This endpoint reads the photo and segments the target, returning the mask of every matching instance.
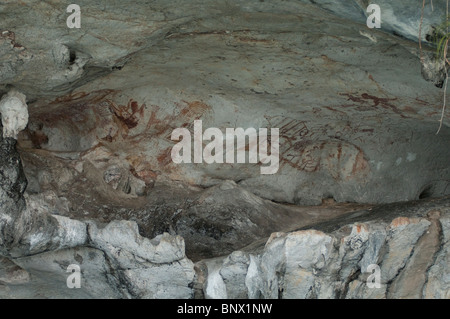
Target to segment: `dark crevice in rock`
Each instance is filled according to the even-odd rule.
[[[419,199],[424,199],[433,197],[433,193],[432,191],[433,187],[432,185],[428,185],[430,186],[425,187],[423,191],[422,190],[419,196]]]
[[[393,288],[392,285],[395,282],[399,275],[401,275],[406,266],[409,259],[410,259],[412,255],[413,257],[414,249],[412,249],[411,252],[405,262],[403,266],[399,267],[396,273],[393,277],[393,278],[385,282],[386,286],[386,290],[385,295],[387,299],[391,298]],[[384,264],[379,265],[382,267],[383,265]]]
[[[343,288],[337,289],[336,295],[336,299],[346,299],[348,292],[349,288],[349,284],[353,281],[358,279],[359,278],[361,274],[361,270],[357,270],[351,274],[345,281],[345,282],[340,285],[344,287]]]
[[[425,271],[425,279],[423,287],[422,286],[421,297],[423,298],[427,295],[425,294],[429,279],[429,275],[430,270],[436,263],[436,261],[443,249],[445,244],[445,238],[443,232],[442,225],[440,221],[440,220],[435,221],[437,224],[437,228],[439,241],[439,245],[435,251],[426,270]],[[438,214],[440,215],[439,211]]]
[[[73,65],[75,62],[77,58],[76,51],[72,50],[70,50],[69,63],[69,65]]]
[[[426,283],[428,269],[435,257],[441,243],[439,238],[441,234],[441,228],[439,220],[440,216],[440,211],[430,211],[427,215],[430,224],[427,228],[413,245],[410,256],[404,261],[404,266],[400,268],[398,272],[389,284],[387,291],[387,298],[421,298],[423,289]],[[438,243],[436,243],[436,238]]]
[[[106,253],[102,251],[103,254],[107,263],[108,270],[107,276],[107,280],[111,285],[114,289],[118,289],[124,298],[128,299],[131,297],[135,297],[130,290],[129,284],[126,279],[123,275],[120,268],[115,261],[109,257]]]
[[[436,207],[439,207],[443,209],[448,209],[450,206],[450,196],[444,196],[446,197],[435,198],[418,201],[401,202],[388,204],[377,205],[371,208],[348,213],[343,216],[338,217],[329,221],[321,222],[316,224],[308,225],[308,227],[300,228],[297,230],[302,230],[310,228],[318,229],[327,233],[332,232],[344,226],[344,225],[359,222],[369,222],[375,220],[379,220],[388,223],[398,216],[404,216],[411,217],[420,216],[424,213]]]

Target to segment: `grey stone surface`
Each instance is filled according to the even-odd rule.
[[[1,259],[0,272],[0,297],[5,298],[126,298],[130,297],[147,298],[189,298],[193,296],[192,284],[195,274],[192,262],[185,257],[184,240],[179,236],[172,236],[166,233],[159,235],[151,240],[139,235],[137,223],[130,221],[114,221],[101,228],[93,222],[83,222],[59,215],[51,214],[59,202],[53,206],[48,198],[52,198],[51,193],[40,195],[24,196],[26,180],[22,170],[21,161],[15,149],[16,143],[12,138],[1,138],[2,148],[0,186],[1,204],[0,208],[1,228],[1,255],[6,257]],[[68,267],[75,264],[81,268],[82,284],[80,289],[71,289],[66,285]]]
[[[193,290],[192,288],[194,276],[193,264],[189,259],[185,258],[175,263],[147,266],[143,265],[139,268],[129,269],[124,269],[121,273],[133,298],[158,299],[188,299],[193,298]]]
[[[30,274],[26,271],[8,259],[3,257],[0,260],[0,283],[3,285],[15,285],[28,283],[30,280]]]
[[[449,202],[450,186],[449,112],[445,112],[442,130],[436,135],[442,105],[445,64],[434,61],[433,28],[441,22],[445,1],[426,2],[422,31],[423,61],[419,60],[418,38],[421,3],[415,1],[243,0],[228,2],[198,0],[180,1],[77,1],[82,9],[81,29],[67,29],[66,5],[51,1],[22,0],[0,3],[0,105],[12,106],[13,122],[1,108],[6,127],[0,126],[0,298],[450,298],[450,241]],[[170,157],[172,129],[183,127],[192,131],[193,121],[201,118],[204,128],[280,128],[280,163],[276,175],[261,175],[260,164],[175,164]],[[368,4],[380,4],[382,30],[368,29],[365,24]],[[81,289],[67,288],[68,265],[81,266]],[[373,264],[381,266],[381,288],[368,288],[369,268]],[[7,102],[15,88],[24,93],[19,104]],[[25,121],[25,103],[29,108],[29,122]]]
[[[235,251],[225,259],[219,273],[223,280],[226,287],[227,298],[232,299],[244,299],[248,298],[248,291],[247,287],[246,282],[247,275],[250,262],[250,258],[244,253],[239,251]]]
[[[185,257],[184,253],[185,251],[184,240],[179,236],[174,237],[166,233],[158,236],[151,240],[139,235],[138,227],[136,223],[132,221],[113,221],[104,227],[99,229],[95,224],[89,224],[89,235],[90,239],[97,247],[114,255],[117,259],[121,259],[121,253],[127,252],[137,259],[157,264],[174,262]]]
[[[399,271],[405,267],[407,261],[410,257],[418,240],[430,226],[430,222],[428,220],[406,219],[400,217],[391,222],[390,229],[389,228],[387,241],[388,243],[387,252],[381,265],[381,272],[382,282],[386,283],[391,281],[398,275]]]
[[[1,239],[0,239],[2,254],[6,254],[6,249],[12,246],[15,240],[15,231],[14,226],[21,212],[25,207],[25,201],[23,196],[26,186],[26,179],[21,166],[20,165],[20,157],[16,150],[16,141],[11,138],[3,138],[3,133],[0,133],[0,169],[1,173],[0,178],[0,216],[1,220],[0,227]]]
[[[449,202],[448,198],[422,202],[387,205],[374,209],[359,211],[320,223],[302,230],[273,233],[265,244],[252,245],[221,258],[200,261],[197,267],[185,255],[184,240],[179,236],[173,236],[165,233],[150,240],[140,235],[137,223],[130,221],[114,221],[102,226],[93,221],[85,222],[75,221],[63,216],[53,215],[58,224],[46,230],[56,234],[50,240],[44,236],[34,238],[33,246],[30,239],[29,251],[18,250],[24,255],[2,259],[0,274],[0,295],[5,297],[24,298],[194,298],[195,281],[202,277],[203,295],[208,298],[448,298],[448,276]],[[73,291],[64,285],[68,276],[67,267],[73,263],[81,266],[82,288]],[[368,275],[367,268],[372,262],[381,266],[381,288],[371,288],[367,286]],[[28,200],[28,206],[24,211],[35,209],[39,217],[49,214],[45,205],[31,196]],[[194,274],[203,268],[200,264],[207,266],[202,276]],[[51,241],[52,245],[49,252],[41,252]],[[20,160],[14,164],[20,168]]]
[[[444,115],[444,126],[439,135],[435,136],[443,91],[434,85],[442,81],[442,73],[426,77],[433,82],[424,82],[417,43],[392,35],[392,31],[417,41],[421,5],[413,1],[377,2],[382,10],[383,31],[368,29],[365,23],[365,8],[373,1],[282,1],[239,1],[227,5],[214,2],[196,0],[169,4],[163,1],[153,2],[151,6],[139,1],[129,7],[113,0],[104,5],[81,0],[83,25],[81,29],[67,30],[62,7],[41,3],[28,10],[14,2],[4,6],[2,23],[5,59],[16,71],[0,82],[5,86],[14,84],[29,97],[33,109],[29,129],[21,138],[21,145],[47,150],[64,157],[86,156],[104,174],[108,167],[100,167],[99,148],[110,151],[109,164],[125,168],[115,187],[137,196],[144,196],[157,179],[169,179],[207,188],[229,178],[262,198],[302,205],[318,205],[322,199],[331,197],[340,202],[383,203],[446,195],[450,192],[447,143],[450,133],[447,125],[448,111]],[[168,138],[175,127],[190,127],[196,118],[201,118],[205,127],[277,127],[281,129],[280,168],[276,175],[261,176],[259,165],[175,165],[170,158],[170,149],[175,143]],[[435,2],[433,12],[429,1],[425,8],[423,38],[442,17],[444,2]],[[428,62],[434,51],[424,38],[423,50]],[[25,51],[31,59],[19,58]],[[408,175],[408,184],[402,181]]]
[[[381,28],[388,32],[394,32],[401,36],[417,41],[419,36],[419,26],[421,14],[422,2],[412,1],[408,0],[402,1],[376,0],[360,0],[342,1],[338,2],[327,0],[314,0],[312,2],[324,9],[332,12],[342,17],[353,20],[365,24],[368,16],[373,12],[367,12],[367,7],[371,4],[379,5],[381,12]],[[425,1],[423,20],[422,40],[427,41],[427,34],[432,34],[432,28],[441,24],[445,15],[446,6],[445,1]],[[311,2],[308,0],[304,0],[304,2]]]
[[[310,8],[322,8],[341,17],[352,20],[361,25],[365,24],[367,6],[371,3],[379,4],[382,11],[382,29],[413,39],[417,39],[421,4],[411,0],[405,1],[342,1],[338,2],[326,0],[311,1],[307,0],[278,2],[274,1],[237,1],[232,4],[225,4],[213,1],[180,1],[169,3],[165,1],[153,1],[150,6],[144,1],[137,1],[131,5],[118,1],[99,3],[83,0],[77,2],[82,11],[82,29],[67,29],[66,20],[69,15],[66,11],[67,5],[32,1],[23,1],[24,5],[14,2],[3,3],[2,12],[0,47],[2,53],[0,78],[0,82],[14,84],[25,90],[32,97],[44,94],[55,95],[70,91],[73,86],[78,86],[100,76],[110,73],[113,67],[121,67],[139,50],[157,45],[162,38],[170,36],[183,29],[183,24],[198,20],[207,26],[209,17],[218,20],[222,17],[228,17],[240,11],[250,14],[256,11],[275,14],[300,14]],[[434,1],[434,11],[431,10],[431,3],[427,1],[425,9],[423,39],[430,32],[430,28],[441,22],[442,15],[445,11],[444,1]]]
[[[353,223],[348,224],[348,217],[343,217],[341,227],[336,219],[333,224],[318,224],[315,228],[287,233],[273,233],[264,246],[257,248],[253,246],[226,257],[226,262],[238,256],[250,256],[251,262],[247,269],[246,279],[242,278],[242,267],[228,267],[229,262],[209,264],[213,265],[204,286],[205,291],[212,289],[210,285],[228,281],[223,276],[241,281],[233,283],[235,288],[246,284],[248,297],[297,299],[318,298],[380,299],[391,298],[448,298],[448,271],[443,269],[448,257],[447,240],[443,233],[448,231],[448,214],[450,213],[447,199],[445,204],[438,210],[427,208],[423,206],[414,212],[406,207],[392,207],[391,213],[402,216],[389,221],[389,216],[373,216],[369,222],[360,222],[368,216],[355,216]],[[369,270],[371,265],[378,265],[380,269],[379,287],[371,287],[367,284],[375,282],[369,277],[374,273]],[[225,298],[220,294],[215,297]],[[229,272],[234,269],[234,274]]]
[[[19,132],[25,129],[28,123],[28,107],[26,103],[26,96],[19,92],[14,90],[11,90],[1,98],[0,103],[0,110],[3,128],[3,137],[11,137],[16,139]]]
[[[442,243],[440,238],[441,228],[439,219],[440,215],[440,212],[437,211],[428,213],[430,224],[426,231],[415,245],[414,250],[401,273],[392,283],[388,293],[388,298],[401,299],[418,299],[422,297],[424,285],[428,279],[428,270],[434,263],[434,259],[435,255],[439,250]]]
[[[442,242],[440,248],[435,257],[434,264],[428,270],[428,280],[425,285],[423,294],[425,298],[436,299],[446,299],[450,298],[450,271],[448,266],[450,262],[450,240],[450,220],[447,216],[440,219],[440,224],[442,228],[442,236],[441,240]]]
[[[71,249],[66,249],[48,252],[28,257],[17,258],[12,261],[30,274],[30,278],[29,282],[12,286],[8,286],[11,291],[1,293],[1,298],[27,298],[50,299],[87,299],[96,298],[111,299],[122,298],[126,295],[121,291],[121,285],[113,275],[114,271],[110,267],[107,259],[105,255],[102,251],[96,249],[84,247],[79,247]],[[80,267],[80,288],[69,288],[67,284],[69,277],[72,273],[67,269],[71,265],[76,265]]]
[[[31,201],[27,205],[24,194],[27,183],[23,170],[20,157],[16,149],[16,142],[13,138],[0,136],[1,149],[0,170],[0,231],[2,235],[0,239],[0,251],[2,256],[21,257],[51,250],[73,247],[81,245],[87,242],[86,227],[84,223],[61,216],[52,216],[38,203]]]

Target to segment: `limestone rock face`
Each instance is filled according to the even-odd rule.
[[[67,187],[75,182],[73,167],[92,166],[87,176],[97,184],[98,174],[113,190],[133,196],[145,196],[158,181],[178,181],[204,188],[219,184],[224,180],[232,180],[256,195],[270,200],[300,205],[319,205],[324,198],[333,198],[336,202],[388,203],[450,194],[447,143],[449,139],[448,112],[444,112],[444,126],[436,136],[443,98],[442,69],[434,60],[434,49],[428,46],[432,41],[423,39],[424,66],[420,63],[418,44],[386,31],[417,39],[418,18],[409,11],[420,12],[421,8],[411,1],[392,4],[388,1],[380,3],[384,32],[366,27],[364,7],[372,2],[350,1],[342,2],[318,1],[314,6],[306,1],[262,2],[258,0],[224,7],[214,2],[185,2],[175,9],[160,1],[149,6],[139,3],[123,11],[113,4],[105,8],[90,2],[81,2],[83,27],[69,31],[57,10],[41,3],[33,8],[36,16],[49,9],[49,37],[61,39],[67,47],[36,52],[43,45],[29,36],[39,29],[34,23],[15,30],[15,39],[35,54],[14,84],[33,100],[28,129],[19,136],[20,145],[32,154],[44,150],[37,158],[49,162],[51,155],[71,161],[59,174]],[[202,119],[203,129],[250,128],[279,128],[279,166],[275,174],[261,175],[261,163],[175,164],[170,153],[176,142],[170,137],[175,128],[187,128],[193,134],[193,122]],[[442,6],[439,2],[432,12],[429,3],[425,9],[423,38],[441,17]],[[31,184],[37,188],[46,187],[52,170],[39,167],[41,181],[31,181],[36,168],[25,158]],[[32,78],[42,67],[64,73],[79,64],[80,74],[74,77],[53,75],[50,81],[46,72],[39,72],[42,79]],[[11,15],[22,14],[22,7],[10,3],[6,11]],[[113,19],[115,15],[123,17],[121,24]],[[102,67],[108,74],[91,71]],[[193,10],[194,3],[201,4],[201,10]],[[103,193],[113,192],[106,187]]]
[[[351,213],[293,231],[272,233],[268,241],[258,241],[226,256],[198,261],[195,265],[185,254],[185,243],[182,237],[164,233],[150,240],[140,235],[136,221],[113,221],[103,226],[95,221],[78,221],[49,213],[47,206],[32,196],[27,199],[27,208],[21,190],[3,178],[2,185],[3,194],[10,194],[9,200],[23,203],[14,207],[23,209],[7,210],[7,204],[2,205],[2,256],[0,271],[0,295],[4,298],[192,298],[200,296],[208,298],[443,298],[449,298],[450,284],[448,278],[450,198],[444,198],[427,201],[387,205]],[[29,211],[34,209],[36,221],[47,220],[45,224],[41,222],[39,229],[31,228],[29,232],[8,233],[12,218],[16,216],[14,227],[19,230],[28,225]],[[68,290],[68,270],[73,264],[80,267],[81,289]],[[19,158],[11,163],[9,169],[21,172],[21,162]],[[12,143],[8,156],[15,156],[14,140],[6,139]],[[371,286],[374,268],[377,287]],[[222,190],[233,189],[233,184],[222,185]],[[2,172],[8,172],[6,165]]]
[[[26,181],[19,156],[16,150],[16,141],[11,138],[1,138],[2,155],[0,165],[0,222],[0,252],[2,256],[0,270],[0,295],[4,298],[124,298],[130,297],[143,298],[189,298],[193,296],[192,284],[195,274],[192,262],[185,257],[185,248],[183,238],[165,233],[150,240],[139,235],[136,223],[129,221],[114,221],[102,228],[98,227],[94,222],[85,222],[54,214],[45,200],[37,196],[24,196]],[[83,281],[83,290],[68,291],[68,271],[70,265],[76,265],[82,269]]]
[[[0,131],[0,169],[1,173],[0,178],[0,212],[1,216],[0,231],[2,235],[0,240],[1,244],[2,255],[6,254],[6,249],[15,243],[16,230],[14,226],[22,210],[25,210],[25,202],[23,195],[27,185],[26,178],[21,165],[20,157],[16,149],[16,141],[12,138],[3,138],[3,133]]]
[[[23,170],[20,157],[16,149],[16,141],[10,137],[4,138],[0,135],[0,149],[1,153],[0,166],[0,220],[1,240],[0,251],[2,256],[15,257],[21,257],[25,255],[30,255],[50,250],[81,245],[86,242],[86,228],[83,223],[63,216],[52,216],[38,203],[27,203],[24,194],[27,183]]]
[[[201,261],[207,266],[204,292],[215,291],[210,297],[223,298],[236,298],[236,296],[247,296],[253,298],[283,298],[290,299],[325,298],[449,298],[448,270],[439,273],[435,271],[448,256],[448,242],[445,238],[449,212],[449,203],[447,198],[439,211],[423,207],[392,207],[391,213],[402,215],[389,222],[390,217],[383,217],[381,211],[372,212],[370,217],[356,213],[334,221],[335,225],[321,224],[311,229],[285,233],[273,233],[264,246],[258,248],[254,247],[235,252],[219,261]],[[374,280],[378,280],[378,286],[373,286]]]
[[[3,130],[3,137],[10,137],[16,139],[19,132],[26,128],[28,121],[28,110],[26,102],[26,97],[22,93],[12,90],[2,97],[0,101],[0,111],[2,120]]]
[[[56,1],[5,1],[0,8],[0,219],[0,298],[431,298],[450,298],[449,278],[450,112],[442,112],[447,65],[435,58],[436,29],[445,15],[445,1],[426,1],[419,35],[422,4],[417,1],[358,0],[338,1],[321,0],[153,1],[98,1],[76,0],[81,9],[81,28],[69,28],[67,6]],[[171,135],[177,128],[191,135],[191,161],[176,163],[172,151],[177,142]],[[250,138],[230,151],[228,129],[254,129],[258,134],[258,161],[250,161],[255,142]],[[370,29],[366,24],[371,3],[380,6],[381,29]],[[265,166],[264,146],[277,160],[273,174],[260,174]],[[220,162],[220,154],[243,153],[246,159]],[[81,288],[68,289],[68,277],[81,279]],[[436,135],[441,115],[444,123]],[[206,163],[213,156],[217,162]]]

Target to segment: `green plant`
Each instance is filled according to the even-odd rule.
[[[449,0],[447,0],[447,8],[445,17],[444,21],[436,30],[438,35],[437,40],[437,61],[443,61],[445,73],[446,75],[444,89],[443,105],[441,115],[439,122],[440,124],[436,133],[437,135],[442,127],[446,105],[446,99],[448,79],[447,63],[450,67],[450,63],[447,57],[448,47],[450,34],[449,29],[450,25],[449,18]]]
[[[450,35],[449,30],[450,24],[449,17],[449,0],[446,0],[446,13],[443,20],[442,24],[435,28],[435,36],[434,38],[437,45],[436,54],[436,63],[442,63],[444,68],[445,76],[443,103],[441,115],[439,122],[439,127],[436,134],[439,134],[443,124],[444,117],[446,106],[446,98],[448,81],[448,77],[447,65],[450,65],[447,55],[448,51],[448,47]],[[421,43],[421,36],[425,4],[427,0],[423,0],[419,28],[419,42],[420,60],[423,65],[424,60]],[[433,4],[432,0],[430,0],[432,9],[433,9]]]
[[[450,21],[449,20],[450,16],[447,15],[444,19],[444,22],[440,25],[436,27],[434,31],[435,35],[434,39],[437,47],[436,52],[436,59],[439,60],[444,60],[446,64],[450,64],[450,63],[447,57],[447,52],[450,35],[449,29],[450,25]]]

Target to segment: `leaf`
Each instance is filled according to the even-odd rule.
[[[449,38],[449,34],[447,34],[441,38],[438,43],[437,48],[437,57],[439,58],[443,56],[445,51],[445,46],[443,45],[447,43],[447,39]]]

